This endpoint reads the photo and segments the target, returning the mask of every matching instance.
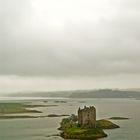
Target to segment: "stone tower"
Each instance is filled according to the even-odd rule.
[[[94,106],[86,107],[86,106],[82,109],[79,108],[78,113],[78,122],[81,127],[94,127],[95,129],[96,125],[96,110]]]

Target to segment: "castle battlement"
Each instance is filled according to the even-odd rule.
[[[79,108],[78,112],[79,111],[90,111],[91,109],[91,112],[94,108],[96,110],[94,106],[86,107],[85,105],[83,109]]]

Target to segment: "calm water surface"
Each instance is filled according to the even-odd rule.
[[[41,100],[32,101],[33,104],[45,104],[56,105],[58,106],[47,107],[43,107],[35,108],[44,112],[43,113],[42,115],[53,114],[76,114],[79,107],[83,107],[85,105],[90,106],[88,105],[93,105],[96,107],[97,111],[97,119],[112,117],[114,116],[127,117],[132,118],[129,120],[122,120],[112,121],[114,122],[119,125],[120,125],[121,128],[112,130],[105,130],[105,131],[108,135],[108,137],[103,139],[104,140],[140,140],[140,100],[130,99],[62,99],[67,102],[65,103],[59,103],[54,101],[58,100],[62,101],[63,100],[61,99],[46,99],[49,101],[45,103]],[[55,135],[60,133],[57,129],[61,120],[64,117],[60,117],[56,118],[47,118],[25,119],[18,119],[0,120],[0,140],[64,140],[60,137],[51,135]]]

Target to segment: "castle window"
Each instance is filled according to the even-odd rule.
[[[87,115],[88,119],[89,117],[89,112]]]

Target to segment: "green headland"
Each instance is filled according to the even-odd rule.
[[[49,107],[58,106],[56,105],[42,105],[34,104],[36,105],[31,104],[19,103],[0,103],[0,119],[20,119],[25,118],[23,119],[28,118],[37,118],[52,117],[59,117],[70,116],[66,114],[51,114],[43,116],[44,115],[39,116],[41,115],[31,115],[33,113],[42,113],[42,112],[37,110],[33,110],[32,108],[41,107]],[[29,115],[25,115],[24,113],[29,113],[27,114],[32,113]]]
[[[38,118],[39,116],[23,115],[25,113],[43,113],[37,110],[29,109],[30,108],[36,107],[40,107],[40,104],[39,106],[35,105],[36,106],[30,105],[29,105],[22,103],[15,103],[11,102],[13,103],[0,103],[0,119],[11,119],[26,118]],[[22,115],[19,115],[20,114]]]
[[[10,114],[25,113],[42,113],[40,111],[28,109],[26,108],[31,107],[27,105],[22,103],[0,103],[0,115]]]

